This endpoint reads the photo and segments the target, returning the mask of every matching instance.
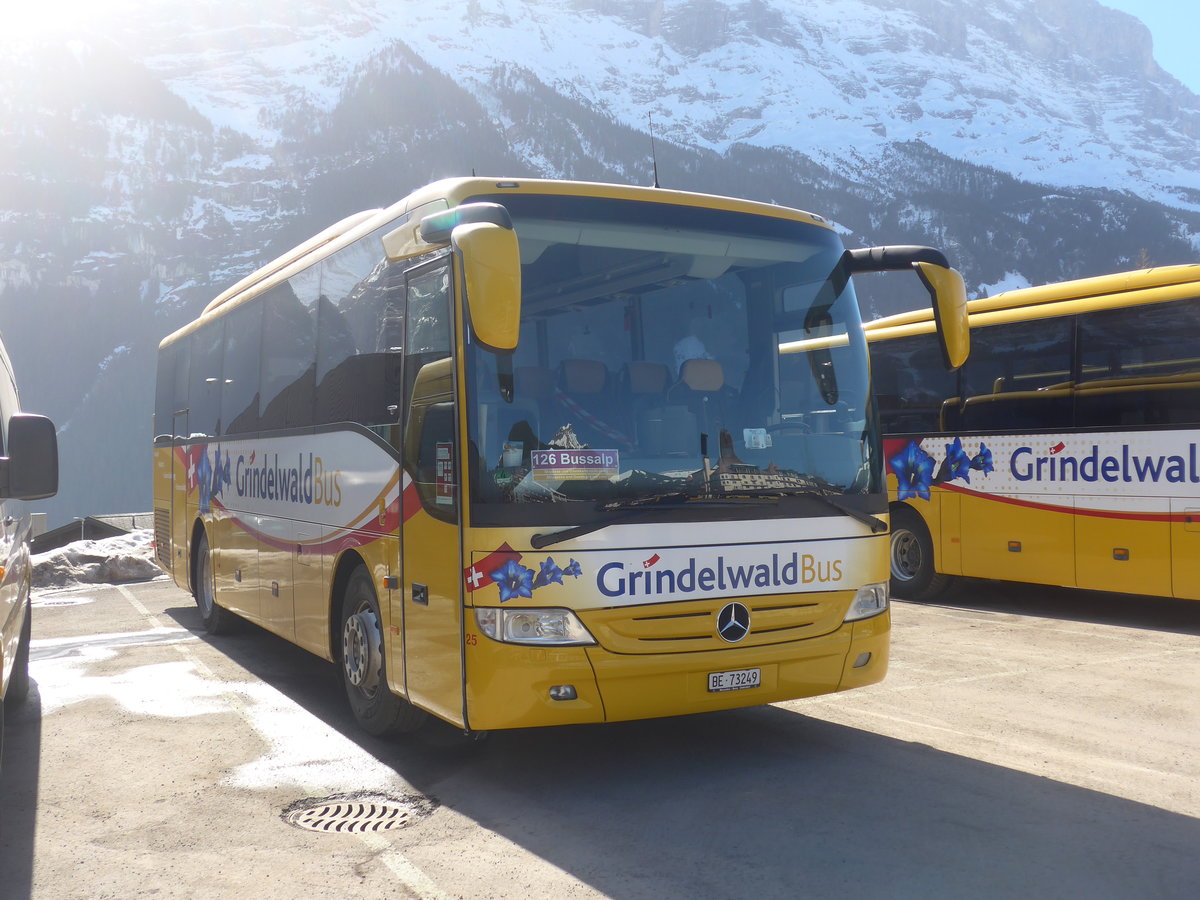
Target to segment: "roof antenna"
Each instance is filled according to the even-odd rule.
[[[657,168],[656,151],[652,113],[648,112],[649,130],[651,145],[653,173],[653,188],[660,188]]]

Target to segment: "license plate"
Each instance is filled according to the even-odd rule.
[[[708,692],[715,692],[739,690],[757,687],[761,685],[761,670],[757,668],[713,673],[708,674]]]

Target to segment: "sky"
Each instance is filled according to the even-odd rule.
[[[1192,92],[1200,95],[1200,55],[1197,51],[1196,39],[1200,30],[1200,5],[1191,0],[1099,0],[1103,5],[1129,13],[1141,20],[1152,33],[1154,57],[1160,66],[1190,88]]]

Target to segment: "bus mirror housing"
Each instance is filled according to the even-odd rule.
[[[849,274],[914,269],[930,294],[943,358],[947,369],[956,370],[964,364],[969,356],[970,342],[965,286],[961,274],[951,267],[943,254],[934,248],[919,246],[880,246],[846,251],[844,258]]]
[[[52,422],[44,416],[19,413],[9,419],[8,455],[0,459],[0,497],[24,500],[44,499],[57,493],[59,475],[56,430]]]
[[[970,340],[966,293],[963,278],[957,270],[925,262],[916,262],[914,267],[930,294],[944,361],[947,369],[956,370],[966,362],[970,349]]]
[[[470,325],[476,340],[490,350],[498,352],[512,352],[518,344],[521,309],[521,272],[517,237],[513,229],[487,222],[457,225],[453,230],[451,240],[462,261]]]

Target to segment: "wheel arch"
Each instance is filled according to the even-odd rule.
[[[353,574],[359,567],[368,570],[367,561],[355,550],[351,549],[343,552],[335,562],[334,575],[330,582],[330,591],[328,609],[329,659],[339,664],[342,660],[341,621],[342,605],[340,601]]]
[[[189,542],[187,547],[188,569],[188,589],[194,595],[196,590],[197,578],[197,568],[198,560],[197,556],[199,540],[202,535],[206,536],[207,532],[206,526],[201,518],[197,516],[190,531]]]

